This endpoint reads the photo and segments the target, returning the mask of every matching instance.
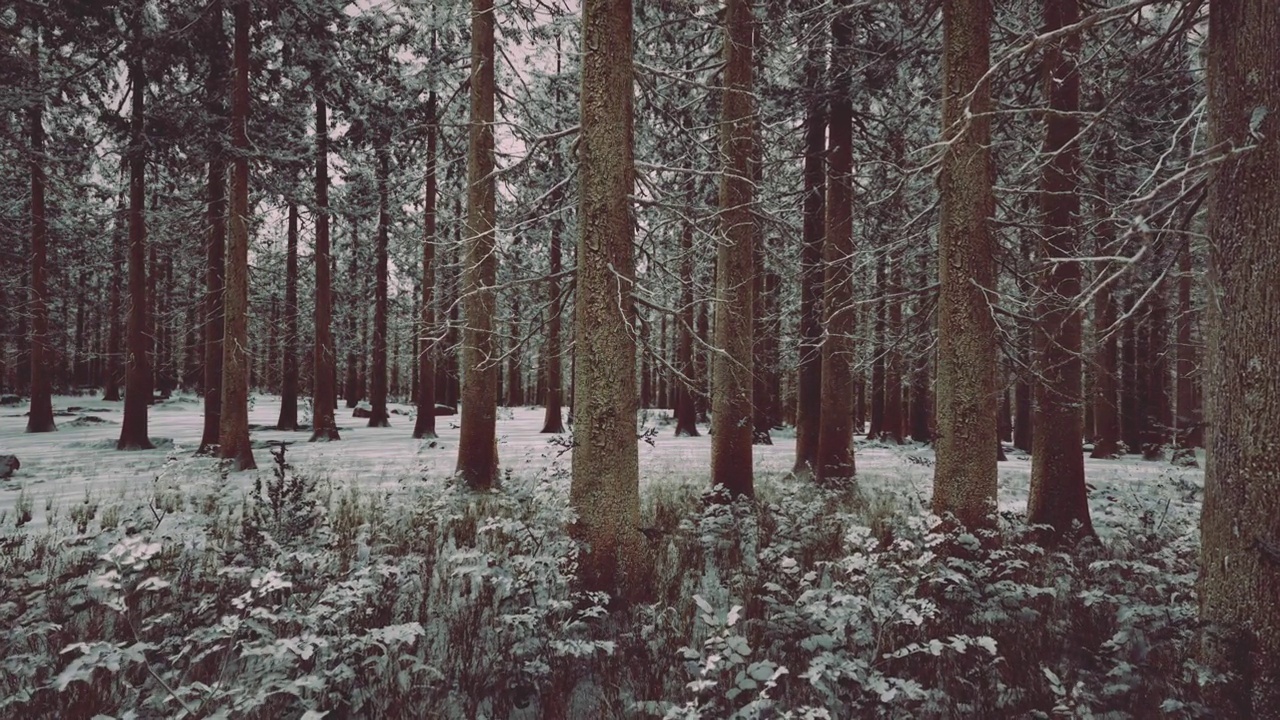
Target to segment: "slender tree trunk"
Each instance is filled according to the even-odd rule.
[[[633,118],[632,7],[630,0],[587,0],[583,3],[580,156],[580,198],[575,309],[575,357],[580,354],[585,362],[575,363],[573,397],[576,446],[573,455],[570,503],[579,516],[572,533],[584,546],[580,559],[580,578],[587,589],[606,591],[623,601],[643,598],[650,590],[652,560],[647,543],[639,531],[640,509],[636,419],[635,346],[631,331],[636,319],[630,291],[634,280],[633,229],[629,199],[633,191]]]
[[[26,432],[31,433],[51,432],[57,430],[52,409],[51,366],[53,354],[49,346],[46,269],[48,246],[48,235],[45,207],[44,135],[43,120],[43,91],[39,91],[29,111],[31,152],[30,179],[31,262],[30,266],[31,288],[28,305],[31,316],[31,344],[30,403]],[[38,69],[40,62],[40,31],[37,26],[36,38],[31,51],[33,63]]]
[[[1045,164],[1041,184],[1041,211],[1045,225],[1040,254],[1050,264],[1041,271],[1039,320],[1033,331],[1036,339],[1036,388],[1032,467],[1028,505],[1028,524],[1050,525],[1054,541],[1093,534],[1085,481],[1083,453],[1082,318],[1076,306],[1081,289],[1081,265],[1072,261],[1080,250],[1078,219],[1080,212],[1079,184],[1080,162],[1078,141],[1079,73],[1075,62],[1080,49],[1080,36],[1073,33],[1047,45],[1043,63],[1044,92],[1051,112],[1045,118],[1044,154],[1051,159]],[[1079,21],[1078,0],[1044,0],[1044,31],[1050,33]]]
[[[508,407],[519,407],[524,404],[522,375],[520,357],[520,338],[521,334],[519,319],[520,315],[519,292],[511,292],[511,313],[509,321],[509,331],[511,346],[508,353],[507,364],[506,403]]]
[[[130,145],[128,151],[130,181],[129,220],[129,286],[130,306],[128,319],[127,380],[121,434],[117,444],[117,450],[139,450],[152,448],[148,433],[148,408],[152,396],[148,333],[145,204],[145,141],[144,128],[146,81],[142,55],[142,19],[140,10],[134,20],[131,54],[129,64],[131,91]]]
[[[676,382],[676,422],[675,435],[679,437],[699,437],[695,391],[698,375],[694,360],[694,253],[693,244],[694,226],[691,218],[695,196],[695,178],[691,175],[685,179],[686,216],[682,225],[680,238],[681,290],[681,303],[679,309],[677,367],[683,377]]]
[[[352,217],[351,222],[351,240],[350,257],[348,267],[348,296],[345,322],[347,350],[345,365],[345,381],[344,394],[346,408],[351,409],[356,408],[361,398],[358,373],[358,345],[356,313],[359,306],[359,255],[358,222]]]
[[[822,260],[823,256],[825,201],[826,190],[823,163],[825,151],[826,115],[821,93],[823,66],[821,41],[815,40],[812,44],[805,72],[805,87],[809,94],[805,122],[805,145],[802,174],[803,178],[801,272],[796,422],[796,458],[793,472],[798,476],[812,475],[816,464],[821,413],[822,387],[822,320],[821,306],[823,279]]]
[[[1134,306],[1138,296],[1130,289],[1126,294],[1128,316],[1123,322],[1123,341],[1121,377],[1121,424],[1123,441],[1129,453],[1140,452],[1145,405],[1142,401],[1141,375],[1139,371],[1139,358],[1143,356],[1138,347],[1139,329],[1141,314]]]
[[[1191,464],[1195,464],[1194,448],[1202,444],[1199,415],[1196,405],[1195,379],[1197,359],[1192,337],[1193,311],[1191,299],[1193,280],[1190,235],[1184,235],[1179,251],[1178,301],[1176,323],[1176,365],[1177,381],[1176,404],[1176,443],[1184,456],[1190,458]]]
[[[937,398],[937,451],[932,508],[938,514],[952,513],[962,526],[987,526],[995,509],[997,466],[990,442],[996,437],[996,369],[995,328],[986,293],[993,286],[995,245],[988,225],[993,206],[990,152],[990,91],[985,79],[989,64],[990,0],[957,0],[943,4],[943,137],[949,143],[942,160],[940,174],[941,220],[939,234],[939,296]]]
[[[562,323],[561,290],[559,275],[562,271],[562,227],[559,218],[552,218],[550,232],[550,261],[548,287],[549,314],[547,339],[545,349],[546,382],[545,415],[541,433],[561,433],[565,431],[562,416],[562,359],[561,336]],[[553,206],[558,204],[560,197],[558,190],[553,197]]]
[[[1206,687],[1205,702],[1216,716],[1240,718],[1274,717],[1280,705],[1280,542],[1277,532],[1280,509],[1280,306],[1276,294],[1280,284],[1280,115],[1280,57],[1275,43],[1280,34],[1280,6],[1270,0],[1224,0],[1210,4],[1208,70],[1209,146],[1252,147],[1210,168],[1208,204],[1209,265],[1206,404],[1208,433],[1205,493],[1201,520],[1200,619],[1204,624],[1200,660],[1226,681]]]
[[[282,358],[281,377],[282,404],[277,426],[278,430],[298,430],[298,360],[297,349],[298,317],[297,285],[298,281],[298,206],[292,199],[288,205],[285,295],[283,313],[284,327],[280,350]]]
[[[375,298],[371,376],[369,382],[371,408],[368,427],[389,427],[389,416],[387,407],[388,389],[388,302],[389,264],[388,251],[390,218],[389,209],[389,160],[388,139],[381,138],[376,149],[377,161],[378,223],[375,242]]]
[[[884,414],[882,424],[881,440],[900,445],[905,439],[904,404],[903,400],[901,367],[903,356],[899,349],[901,335],[902,313],[901,300],[895,296],[901,289],[901,272],[898,260],[885,260],[893,266],[888,270],[888,296],[885,300],[884,377]]]
[[[1145,351],[1141,356],[1143,364],[1142,370],[1146,388],[1146,408],[1142,448],[1144,460],[1165,460],[1164,448],[1172,441],[1169,432],[1172,425],[1172,417],[1169,394],[1169,369],[1165,351],[1168,343],[1167,310],[1163,287],[1158,287],[1150,294],[1149,311],[1145,316],[1145,322],[1140,332],[1144,333]]]
[[[498,361],[493,333],[495,309],[496,256],[494,252],[495,199],[494,166],[494,0],[472,0],[472,28],[470,96],[470,144],[468,153],[466,255],[463,284],[463,313],[465,321],[462,352],[462,403],[457,472],[470,487],[479,490],[490,488],[497,481],[496,412],[498,393]]]
[[[751,0],[726,0],[724,26],[725,85],[722,102],[723,117],[720,129],[720,143],[723,166],[720,190],[720,240],[717,257],[717,277],[715,311],[715,345],[718,350],[713,356],[712,418],[716,428],[712,438],[712,486],[722,485],[734,495],[753,495],[752,431],[753,427],[753,292],[755,223],[752,213],[753,192],[752,159],[754,111],[752,97],[752,67],[753,23]]]
[[[438,133],[436,92],[432,90],[428,99],[427,149],[424,197],[424,221],[421,311],[417,365],[418,369],[417,412],[413,434],[414,439],[437,438],[435,424],[435,358],[436,334],[434,306],[435,276],[435,251],[437,239],[437,153]]]
[[[249,175],[247,126],[249,110],[249,40],[250,8],[248,0],[238,0],[235,5],[234,70],[231,117],[232,145],[235,151],[232,166],[230,228],[226,262],[225,313],[222,410],[219,439],[220,457],[231,460],[234,471],[256,468],[249,437],[248,422],[249,379],[248,316]]]
[[[226,39],[224,34],[222,0],[213,0],[210,9],[210,44],[208,56],[210,68],[206,84],[206,108],[213,123],[207,148],[208,164],[206,219],[208,230],[206,241],[206,292],[204,302],[204,412],[202,437],[199,454],[211,453],[219,441],[222,394],[222,368],[224,317],[224,279],[227,202],[226,193],[226,162],[221,135],[221,123],[226,121],[225,99],[227,91]]]
[[[870,392],[870,424],[868,430],[868,438],[881,439],[885,433],[884,420],[886,400],[885,379],[886,329],[886,309],[885,296],[888,291],[886,280],[886,269],[883,251],[877,254],[875,288],[880,296],[875,302],[874,311]]]
[[[325,94],[327,90],[323,64],[318,61],[312,71],[315,96],[315,129],[316,145],[315,168],[315,286],[313,368],[313,428],[311,442],[340,440],[335,414],[337,385],[336,378],[336,350],[331,329],[333,308],[332,273],[333,260],[330,242],[330,210],[328,196],[328,126]]]
[[[856,393],[852,370],[853,334],[856,328],[855,307],[853,303],[852,168],[852,108],[850,99],[851,31],[848,15],[849,0],[840,0],[837,7],[840,13],[832,22],[834,82],[830,118],[825,241],[823,255],[825,266],[823,311],[825,323],[825,336],[822,347],[820,420],[815,478],[822,485],[851,484],[855,473],[853,442]]]
[[[104,373],[104,386],[103,397],[104,401],[117,401],[121,399],[120,388],[123,378],[122,356],[123,330],[121,320],[121,291],[120,287],[121,273],[120,268],[125,265],[126,228],[129,216],[126,195],[123,191],[118,198],[112,237],[111,257],[112,265],[108,281],[108,333]]]
[[[911,439],[917,442],[927,443],[933,441],[930,393],[930,374],[933,352],[925,341],[931,334],[931,324],[930,315],[923,297],[917,297],[914,306],[912,324],[918,341],[911,379]],[[926,286],[929,278],[928,257],[922,252],[918,257],[919,266],[917,280],[919,288]]]
[[[1100,460],[1119,456],[1120,428],[1120,409],[1118,403],[1117,370],[1118,366],[1119,332],[1115,325],[1117,317],[1113,296],[1112,283],[1106,283],[1097,290],[1094,297],[1094,320],[1095,378],[1093,402],[1095,427],[1094,446],[1091,457]],[[1105,256],[1114,253],[1114,227],[1112,223],[1104,221],[1099,224],[1096,249],[1098,255]],[[1110,183],[1105,173],[1100,180],[1101,187],[1096,192],[1101,199],[1096,212],[1103,217],[1110,214],[1110,207],[1106,200]],[[1102,278],[1110,278],[1116,270],[1110,263],[1100,265],[1098,272]]]

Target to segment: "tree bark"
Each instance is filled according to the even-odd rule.
[[[227,49],[224,29],[222,0],[214,0],[210,6],[209,76],[206,81],[206,108],[212,123],[207,147],[208,161],[206,220],[208,231],[206,238],[206,290],[204,302],[204,367],[203,374],[204,412],[202,437],[198,453],[203,454],[211,453],[219,440],[222,393],[222,364],[224,321],[224,274],[227,203],[226,192],[226,160],[222,138],[223,124],[227,120],[225,102],[227,90]]]
[[[633,229],[630,199],[634,185],[633,147],[632,6],[630,0],[584,0],[582,28],[581,125],[579,147],[580,198],[575,309],[575,355],[585,360],[574,364],[573,411],[575,437],[570,503],[579,517],[572,534],[585,547],[580,559],[580,578],[586,589],[605,591],[624,602],[642,598],[649,592],[652,561],[647,543],[639,531],[640,511],[636,414],[636,349],[631,332],[636,318],[631,294],[634,280]]]
[[[281,388],[282,404],[277,426],[278,430],[298,430],[298,359],[297,350],[298,316],[297,286],[298,280],[298,208],[295,200],[288,203],[285,294],[283,313],[283,336],[280,349],[281,362]]]
[[[140,9],[134,20],[133,34],[129,65],[131,93],[130,145],[128,149],[128,160],[130,177],[129,214],[129,289],[130,305],[127,331],[128,339],[125,398],[120,438],[117,443],[117,450],[134,450],[153,449],[148,434],[148,409],[152,393],[149,351],[150,347],[147,330],[147,288],[145,206],[145,144],[144,125],[146,81],[143,57],[142,17]]]
[[[712,436],[711,479],[713,487],[722,485],[733,495],[753,495],[752,431],[753,427],[753,292],[755,223],[752,213],[753,192],[752,171],[753,124],[752,79],[753,18],[750,0],[725,0],[724,49],[725,66],[720,143],[723,168],[721,178],[715,314],[715,345],[718,351],[713,355],[712,419],[716,429]]]
[[[417,361],[418,372],[417,401],[417,413],[413,434],[414,439],[437,438],[435,423],[435,369],[436,335],[434,302],[435,288],[435,251],[437,239],[437,146],[438,142],[437,95],[433,90],[428,97],[427,155],[424,188],[424,230],[423,243],[421,312]]]
[[[1094,317],[1095,380],[1093,401],[1095,432],[1091,458],[1099,459],[1113,458],[1119,456],[1120,424],[1117,375],[1119,343],[1119,329],[1114,327],[1117,318],[1111,283],[1105,283],[1095,292]],[[1096,241],[1097,255],[1104,256],[1114,253],[1114,225],[1104,220],[1100,224]],[[1099,215],[1110,214],[1110,207],[1106,200],[1110,183],[1108,176],[1103,174],[1097,194],[1101,200],[1096,208]],[[1099,266],[1099,275],[1104,278],[1110,277],[1116,270],[1109,262]]]
[[[850,98],[851,30],[848,17],[848,0],[841,0],[839,13],[832,22],[833,91],[829,123],[826,228],[823,253],[825,267],[823,305],[825,333],[822,349],[820,418],[815,480],[824,485],[852,484],[855,473],[853,442],[856,393],[852,369],[853,335],[856,328],[855,307],[853,303],[852,168],[852,108]]]
[[[234,73],[231,116],[232,146],[235,152],[232,164],[230,229],[226,260],[225,321],[223,352],[223,388],[219,443],[220,457],[230,460],[233,471],[257,468],[248,436],[249,363],[247,322],[248,318],[249,172],[248,161],[249,145],[247,131],[249,108],[249,39],[250,9],[248,0],[238,0],[234,8],[235,31],[234,42]]]
[[[359,299],[360,294],[359,255],[358,222],[354,217],[349,220],[351,224],[350,237],[350,256],[348,266],[347,304],[345,321],[347,350],[345,364],[345,380],[343,393],[346,408],[351,409],[356,408],[361,398],[360,381],[358,373],[360,348],[357,335],[357,312],[361,305]]]
[[[462,402],[457,472],[472,489],[489,489],[497,481],[496,410],[498,395],[498,361],[493,334],[495,308],[496,256],[494,252],[495,199],[494,166],[494,0],[472,0],[471,78],[466,239],[466,255],[463,283],[463,314],[465,322],[462,345]]]
[[[1176,428],[1175,442],[1178,448],[1185,451],[1202,445],[1201,424],[1197,407],[1195,387],[1197,358],[1192,336],[1194,313],[1191,299],[1193,282],[1191,242],[1189,235],[1184,235],[1179,250],[1178,300],[1176,322],[1176,346],[1175,358],[1177,379],[1175,424]]]
[[[44,96],[40,88],[29,110],[31,155],[29,163],[30,181],[31,262],[30,267],[31,289],[28,306],[31,317],[31,342],[30,403],[26,432],[31,433],[51,432],[56,430],[52,404],[51,367],[53,354],[49,345],[46,271],[48,247],[48,231],[46,218],[45,197],[44,145],[45,137],[43,122]],[[40,32],[38,25],[31,52],[33,63],[38,69],[40,62]]]
[[[1033,331],[1036,341],[1036,376],[1033,430],[1033,454],[1027,512],[1029,525],[1049,525],[1053,530],[1043,539],[1059,541],[1093,534],[1085,481],[1083,452],[1082,319],[1076,303],[1081,290],[1081,265],[1073,260],[1079,252],[1080,177],[1079,124],[1079,73],[1075,62],[1081,47],[1079,35],[1071,34],[1048,44],[1043,60],[1044,91],[1050,112],[1045,117],[1044,154],[1050,158],[1043,168],[1040,198],[1044,228],[1039,255],[1049,264],[1041,270],[1038,321]],[[1044,32],[1053,32],[1079,21],[1078,0],[1045,0],[1043,8]]]
[[[375,298],[372,361],[369,383],[370,403],[371,408],[368,427],[389,427],[389,415],[387,407],[388,389],[388,324],[389,264],[388,251],[390,218],[389,203],[389,151],[387,138],[380,138],[376,149],[377,161],[378,224],[375,237]]]
[[[1220,717],[1273,717],[1280,704],[1280,559],[1280,333],[1280,243],[1280,112],[1280,57],[1274,42],[1280,35],[1280,6],[1270,0],[1226,0],[1210,3],[1208,70],[1209,146],[1248,150],[1225,159],[1210,169],[1208,204],[1209,263],[1206,408],[1208,433],[1199,593],[1203,633],[1200,659],[1215,673],[1231,673],[1228,681],[1206,687],[1205,703]]]
[[[825,62],[822,57],[823,43],[815,39],[811,45],[805,71],[805,87],[808,94],[805,122],[805,147],[802,172],[803,179],[801,273],[796,422],[796,459],[792,472],[798,476],[812,475],[816,464],[821,413],[822,387],[822,298],[823,272],[822,268],[825,210],[825,174],[823,166],[827,120],[821,90]]]
[[[335,417],[337,383],[336,378],[336,350],[331,330],[333,307],[332,274],[333,260],[330,241],[330,210],[328,196],[328,140],[327,106],[325,96],[327,90],[323,64],[318,61],[312,71],[315,96],[315,135],[316,139],[315,160],[315,284],[313,372],[312,442],[340,440],[340,436]]]
[[[549,312],[545,357],[546,394],[544,399],[545,409],[544,423],[541,432],[559,434],[565,431],[562,412],[563,397],[562,392],[562,360],[561,335],[562,325],[561,288],[559,275],[562,271],[562,226],[558,217],[552,217],[550,232],[548,295]],[[553,206],[558,205],[561,195],[558,190],[553,193]]]
[[[996,373],[995,328],[986,293],[993,288],[995,245],[988,225],[993,207],[990,149],[990,90],[985,80],[989,65],[990,0],[957,0],[943,4],[943,139],[949,143],[943,155],[940,176],[941,217],[939,235],[939,293],[936,461],[932,510],[939,515],[950,513],[966,527],[988,526],[996,506],[997,461],[990,442],[996,435]]]

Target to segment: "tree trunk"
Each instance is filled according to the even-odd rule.
[[[494,250],[495,199],[494,164],[494,17],[493,0],[472,0],[472,28],[470,98],[470,140],[468,156],[467,232],[463,290],[462,399],[457,472],[472,489],[489,489],[497,481],[498,463],[496,444],[496,410],[498,395],[498,362],[493,332],[495,309],[496,256]]]
[[[855,390],[852,369],[853,335],[856,328],[855,307],[853,303],[852,168],[852,108],[850,99],[851,31],[848,16],[848,0],[838,2],[840,13],[832,22],[834,82],[829,124],[829,148],[824,255],[825,270],[823,307],[826,333],[822,348],[820,419],[815,480],[825,485],[852,484],[855,472],[855,462],[853,449]]]
[[[1143,364],[1142,370],[1145,381],[1146,412],[1142,448],[1144,460],[1163,460],[1165,456],[1164,450],[1171,440],[1169,432],[1172,422],[1169,392],[1169,368],[1165,358],[1168,339],[1167,312],[1163,288],[1157,286],[1150,296],[1149,307],[1144,326],[1140,331],[1144,333],[1145,350],[1141,356]]]
[[[278,430],[297,431],[298,421],[298,359],[297,350],[298,316],[297,290],[298,276],[298,208],[296,202],[291,200],[288,205],[285,295],[283,313],[284,329],[279,352],[282,358],[281,373],[281,388],[282,404],[277,426]]]
[[[351,410],[356,407],[361,399],[358,371],[360,346],[358,342],[356,313],[362,305],[359,300],[360,292],[358,222],[351,217],[351,230],[350,255],[348,267],[347,302],[345,325],[347,349],[345,364],[345,380],[343,393],[346,407]]]
[[[375,239],[375,299],[372,360],[369,383],[370,403],[371,408],[368,426],[378,428],[389,427],[389,416],[387,407],[388,389],[388,301],[389,265],[388,250],[390,217],[389,212],[389,152],[386,138],[379,140],[376,151],[377,159],[378,224]]]
[[[939,292],[936,461],[932,510],[939,515],[952,512],[959,523],[967,527],[988,526],[996,506],[997,461],[990,442],[996,435],[996,369],[995,328],[986,293],[993,288],[995,246],[988,224],[993,207],[990,149],[990,91],[985,79],[989,64],[990,0],[957,0],[943,4],[943,137],[949,144],[943,155],[940,173]]]
[[[1079,194],[1080,154],[1078,141],[1079,73],[1075,62],[1081,45],[1079,35],[1072,34],[1048,44],[1043,60],[1044,90],[1050,113],[1045,116],[1044,154],[1051,159],[1044,165],[1040,197],[1044,229],[1039,253],[1049,264],[1041,271],[1038,322],[1035,327],[1037,384],[1035,388],[1032,467],[1027,510],[1029,524],[1051,525],[1053,541],[1093,535],[1085,481],[1083,453],[1082,319],[1076,303],[1081,290],[1081,265],[1073,260],[1079,252]],[[1052,32],[1079,22],[1078,0],[1044,0],[1044,32]]]
[[[808,94],[805,122],[805,147],[803,161],[802,237],[800,283],[800,302],[796,422],[796,456],[793,473],[799,476],[812,475],[816,464],[821,413],[822,387],[822,327],[821,306],[823,279],[822,260],[823,256],[825,201],[825,175],[823,165],[825,152],[826,120],[822,88],[824,42],[816,39],[811,44],[805,70],[805,89]],[[822,37],[822,33],[815,33],[816,38]]]
[[[565,431],[562,413],[562,355],[561,340],[562,318],[560,274],[562,270],[561,223],[559,217],[552,217],[550,232],[550,261],[548,287],[549,317],[544,361],[546,382],[545,415],[541,432],[559,434]],[[553,207],[559,205],[560,193],[557,189],[553,194]]]
[[[145,145],[144,124],[146,81],[142,55],[142,19],[140,10],[135,18],[129,67],[131,94],[130,145],[128,149],[128,160],[130,176],[129,225],[129,288],[130,304],[127,333],[128,337],[126,390],[120,438],[117,443],[117,450],[153,449],[148,434],[148,408],[152,396],[148,333],[145,204]]]
[[[872,326],[872,352],[870,394],[870,423],[867,436],[872,439],[881,439],[884,433],[884,420],[886,399],[885,382],[886,324],[886,308],[885,297],[887,293],[886,272],[884,253],[880,251],[877,258],[875,276],[875,290],[879,295],[873,307],[874,319]]]
[[[885,259],[892,266],[888,271],[888,280],[885,315],[884,360],[884,410],[880,439],[895,444],[901,444],[905,438],[904,410],[901,367],[903,356],[899,349],[902,336],[902,313],[901,300],[896,296],[902,289],[900,261],[896,259]]]
[[[752,75],[753,18],[750,0],[726,0],[724,26],[725,87],[723,92],[720,143],[722,164],[719,219],[720,239],[717,255],[717,275],[715,311],[715,344],[717,351],[713,356],[712,418],[716,428],[712,436],[711,485],[724,486],[732,495],[753,495],[752,431],[753,427],[753,293],[755,222],[752,213],[753,192],[752,169],[753,126]]]
[[[1280,517],[1280,306],[1276,294],[1280,284],[1280,130],[1280,59],[1274,43],[1280,35],[1280,6],[1271,0],[1226,0],[1210,4],[1208,78],[1209,146],[1253,147],[1210,168],[1208,204],[1209,270],[1206,400],[1208,447],[1201,532],[1200,618],[1204,623],[1201,658],[1212,672],[1229,674],[1227,681],[1206,687],[1205,702],[1220,717],[1273,717],[1280,704],[1280,543],[1276,518]]]
[[[120,269],[125,263],[126,229],[128,218],[126,194],[122,192],[118,199],[112,236],[111,259],[112,265],[108,279],[108,334],[103,382],[104,386],[103,397],[104,401],[117,401],[121,400],[120,387],[123,380],[122,354],[123,332],[120,315],[121,311]]]
[[[572,533],[584,545],[580,560],[580,578],[586,589],[606,591],[624,602],[644,597],[650,590],[652,560],[646,541],[639,531],[640,509],[636,423],[637,403],[635,378],[636,352],[631,330],[636,317],[631,294],[634,279],[633,230],[630,200],[633,190],[633,117],[632,6],[630,0],[586,0],[583,5],[582,38],[581,121],[579,152],[580,198],[575,309],[575,356],[582,355],[584,363],[575,363],[573,397],[576,446],[573,453],[570,504],[579,516]]]
[[[1196,348],[1192,340],[1193,311],[1191,298],[1193,279],[1190,235],[1184,235],[1179,251],[1178,301],[1176,323],[1176,365],[1177,381],[1175,422],[1177,431],[1175,441],[1178,448],[1186,452],[1202,445],[1201,423],[1196,405]],[[1194,453],[1189,456],[1194,460]]]
[[[45,191],[43,110],[44,100],[41,90],[29,110],[31,153],[29,165],[31,193],[30,203],[31,239],[30,288],[28,306],[31,317],[31,342],[30,403],[26,432],[31,433],[51,432],[57,430],[52,409],[51,364],[54,355],[49,348],[46,268],[48,248],[48,233],[45,208]],[[40,62],[40,31],[38,27],[31,51],[33,63],[38,67]]]
[[[511,300],[511,314],[509,320],[510,347],[507,358],[506,406],[514,408],[524,405],[523,384],[520,357],[521,343],[519,291],[513,291],[510,296]]]
[[[226,262],[225,321],[223,352],[223,389],[219,444],[220,457],[231,460],[234,471],[256,468],[249,437],[248,423],[249,369],[247,320],[248,316],[249,175],[247,126],[249,110],[249,0],[238,0],[235,6],[234,71],[231,118],[232,144],[235,152],[232,164],[230,228]]]
[[[1117,317],[1113,298],[1112,283],[1106,283],[1098,288],[1094,297],[1094,323],[1095,379],[1093,400],[1095,432],[1091,458],[1099,459],[1113,458],[1119,456],[1120,427],[1117,375],[1119,329],[1114,327]],[[1096,241],[1097,255],[1104,256],[1114,253],[1114,225],[1104,220],[1099,225]],[[1101,200],[1097,207],[1098,214],[1103,217],[1111,211],[1106,201],[1109,185],[1109,178],[1103,174],[1097,194]],[[1116,270],[1109,262],[1099,266],[1099,275],[1104,278],[1110,278]]]
[[[330,243],[330,210],[328,196],[328,134],[327,107],[325,98],[326,82],[323,63],[317,62],[312,71],[315,96],[315,128],[316,146],[315,169],[315,286],[313,372],[312,442],[340,440],[340,436],[335,417],[337,382],[336,377],[336,350],[331,329],[333,308],[332,273],[333,260]]]
[[[437,239],[437,146],[438,142],[437,97],[433,90],[428,97],[427,149],[424,197],[424,225],[422,271],[421,317],[418,333],[419,343],[417,359],[418,377],[417,396],[417,413],[413,434],[414,439],[429,439],[437,437],[435,423],[435,368],[436,334],[434,305],[435,277],[435,250]]]
[[[214,0],[210,7],[209,75],[206,82],[206,106],[212,125],[207,147],[208,157],[206,220],[208,231],[206,238],[206,292],[204,302],[204,346],[203,397],[204,411],[202,437],[198,453],[203,454],[212,453],[219,440],[222,394],[222,365],[224,321],[224,276],[227,203],[226,192],[226,161],[221,135],[226,117],[225,98],[227,90],[226,41],[224,29],[222,0]]]
[[[1139,368],[1139,359],[1145,355],[1139,348],[1139,329],[1141,314],[1134,306],[1138,296],[1131,290],[1126,293],[1128,301],[1125,306],[1128,313],[1127,317],[1123,322],[1123,342],[1121,380],[1121,422],[1123,440],[1129,453],[1140,452],[1144,423],[1145,409],[1143,385]]]

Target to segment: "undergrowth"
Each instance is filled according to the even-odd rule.
[[[1191,513],[1135,521],[1069,553],[1044,551],[1018,516],[1002,516],[995,531],[977,535],[952,532],[905,497],[827,491],[791,481],[765,480],[755,502],[737,502],[677,483],[647,486],[643,528],[656,560],[652,603],[617,610],[605,595],[575,593],[576,548],[568,537],[567,474],[562,467],[525,480],[507,477],[502,490],[478,496],[438,479],[410,479],[397,491],[377,493],[298,474],[279,450],[270,475],[243,496],[215,474],[173,478],[142,504],[91,499],[36,530],[9,516],[0,527],[0,716],[29,718],[162,717],[189,718],[540,718],[1155,717],[1197,716],[1194,584],[1198,547]]]

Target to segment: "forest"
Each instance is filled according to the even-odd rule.
[[[1280,2],[1261,0],[8,0],[0,5],[0,706],[0,718],[1261,718],[1280,717],[1280,34]]]

